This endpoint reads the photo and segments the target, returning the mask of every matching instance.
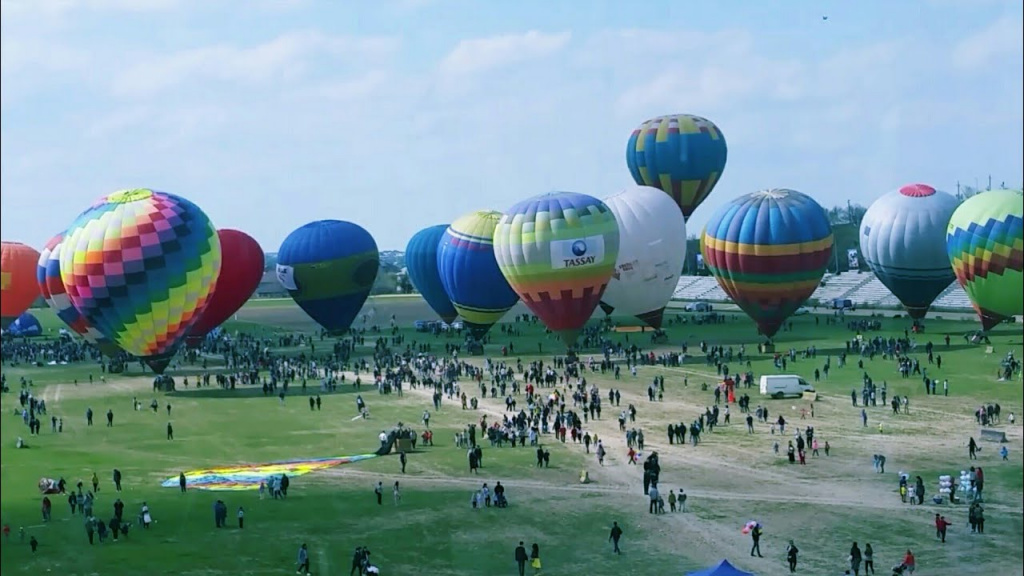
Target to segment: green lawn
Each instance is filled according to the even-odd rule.
[[[411,455],[407,475],[399,475],[397,458],[389,456],[295,478],[287,501],[259,500],[254,492],[179,492],[158,485],[182,470],[239,463],[352,455],[374,450],[378,431],[400,420],[416,427],[428,400],[419,393],[385,397],[364,388],[372,419],[356,421],[353,389],[324,396],[323,411],[311,412],[301,391],[293,387],[285,405],[254,390],[184,390],[161,396],[159,413],[131,410],[133,396],[147,406],[153,396],[147,375],[118,376],[101,383],[93,366],[2,367],[15,392],[0,400],[3,452],[0,473],[0,516],[13,532],[0,557],[4,573],[115,574],[283,574],[291,572],[299,543],[310,544],[314,574],[347,574],[352,548],[369,545],[384,574],[497,575],[516,573],[511,551],[519,540],[541,544],[546,574],[678,574],[726,556],[757,574],[784,574],[782,550],[787,539],[798,539],[805,573],[838,574],[850,539],[873,542],[883,572],[907,546],[916,549],[923,574],[992,574],[1020,562],[1024,481],[1019,424],[1010,430],[1011,461],[999,462],[994,444],[986,444],[981,457],[988,473],[989,536],[963,535],[962,510],[948,509],[958,522],[948,545],[940,548],[929,529],[931,507],[903,507],[894,492],[897,469],[930,479],[966,466],[966,437],[977,432],[969,413],[980,402],[1000,402],[1004,413],[1021,413],[1024,394],[1020,382],[1000,383],[991,375],[1007,350],[1022,356],[1020,327],[1006,325],[993,339],[994,352],[964,344],[959,335],[976,327],[971,321],[930,322],[919,344],[934,338],[944,366],[930,372],[951,382],[951,398],[924,396],[919,379],[902,380],[882,358],[866,360],[865,370],[889,384],[889,394],[910,394],[912,416],[892,417],[885,408],[871,408],[869,426],[863,428],[848,396],[863,374],[852,356],[846,369],[834,368],[849,331],[803,316],[775,340],[779,348],[818,346],[817,360],[799,360],[786,371],[809,376],[831,353],[834,371],[820,386],[814,425],[833,445],[834,455],[795,469],[771,453],[767,427],[750,436],[737,423],[708,436],[700,447],[669,447],[662,438],[665,423],[692,419],[714,400],[699,384],[717,382],[713,368],[694,358],[681,368],[641,367],[639,378],[587,372],[587,382],[623,390],[623,404],[636,403],[650,444],[666,455],[665,486],[685,486],[691,497],[691,513],[653,519],[637,486],[639,472],[621,463],[622,443],[615,431],[611,407],[600,422],[587,425],[605,438],[613,460],[603,471],[578,447],[545,439],[552,452],[551,469],[535,469],[532,449],[485,448],[484,472],[470,478],[464,452],[451,446],[453,432],[480,417],[449,402],[431,419],[437,444]],[[80,516],[70,516],[66,501],[55,499],[53,522],[40,522],[38,478],[64,476],[71,484],[100,474],[97,512],[109,518],[114,466],[124,471],[126,490],[121,496],[131,517],[146,500],[158,521],[150,531],[134,529],[127,541],[89,546]],[[739,318],[720,326],[673,325],[669,329],[673,349],[686,340],[693,351],[701,340],[755,350],[756,338],[749,322]],[[305,321],[293,304],[279,300],[252,302],[227,329],[272,333],[272,324],[294,330]],[[47,419],[40,437],[30,437],[15,410],[19,377],[32,378],[32,393],[46,399],[52,414],[64,417],[64,434],[52,434]],[[541,344],[546,352],[558,350],[557,341],[538,326],[519,327],[522,335],[508,339],[495,328],[486,354],[496,358],[510,341],[526,363]],[[500,481],[509,486],[510,509],[472,511],[468,498],[479,483]],[[765,560],[748,559],[748,541],[738,530],[751,517],[766,524]],[[227,503],[232,525],[238,505],[246,508],[246,530],[213,527],[212,504],[219,497]],[[386,318],[392,305],[403,321],[426,314],[417,302],[399,298],[378,300],[378,318]],[[401,506],[392,505],[388,488],[383,507],[376,506],[371,489],[378,479],[389,486],[398,478],[405,488]],[[610,556],[606,541],[612,519],[626,526],[625,556]],[[666,376],[666,402],[649,404],[643,392],[655,373]],[[437,353],[454,338],[402,330],[408,344],[429,342]],[[767,402],[773,411],[800,425],[796,401]],[[872,452],[889,454],[886,477],[870,473]],[[42,542],[35,556],[18,539],[19,526]],[[176,440],[165,440],[166,402],[171,404]],[[753,358],[755,374],[775,372],[769,357]],[[614,335],[647,349],[649,334]],[[889,319],[882,335],[902,334],[903,324]],[[597,482],[583,487],[576,480],[584,467]],[[56,318],[39,310],[44,327],[56,329]],[[95,427],[85,427],[85,410],[96,412]],[[115,427],[104,426],[107,408],[115,411]],[[19,435],[31,445],[26,451],[13,449]],[[954,335],[950,349],[939,343],[943,333]],[[500,402],[487,399],[483,404],[501,412]]]

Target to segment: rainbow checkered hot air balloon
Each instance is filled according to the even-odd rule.
[[[1006,318],[1024,313],[1024,198],[1019,190],[995,190],[981,193],[966,200],[954,212],[947,227],[946,238],[947,251],[958,282],[968,294],[979,316],[984,330],[989,330]]]
[[[555,192],[524,200],[506,211],[494,232],[495,255],[502,273],[527,307],[551,330],[559,335],[567,346],[571,346],[599,303],[613,273],[619,251],[620,231],[615,216],[606,204],[594,197],[572,192]]]
[[[702,117],[686,114],[676,114],[657,117],[646,121],[633,131],[628,141],[626,151],[627,166],[637,185],[657,188],[668,194],[680,208],[686,220],[695,210],[709,195],[721,177],[727,161],[727,145],[721,130],[711,121]]]
[[[47,304],[54,312],[71,330],[99,348],[103,354],[113,357],[120,353],[120,348],[92,326],[72,303],[65,288],[60,269],[60,259],[65,235],[61,232],[48,241],[40,255],[37,266],[37,282],[42,296]]]
[[[148,189],[135,189],[116,192],[99,200],[76,220],[66,231],[60,258],[61,276],[72,303],[92,326],[127,352],[143,358],[158,372],[162,370],[208,302],[220,272],[221,248],[216,229],[203,211],[193,203],[181,197]]]
[[[756,322],[762,334],[770,338],[776,334],[783,322],[805,302],[818,287],[832,253],[833,233],[825,211],[815,200],[800,192],[784,189],[772,189],[745,195],[718,209],[707,224],[700,240],[705,264],[728,296]]]

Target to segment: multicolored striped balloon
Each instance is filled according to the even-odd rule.
[[[171,357],[209,300],[220,272],[221,248],[215,227],[199,207],[182,197],[147,189],[118,191],[102,198],[76,220],[67,230],[60,256],[61,276],[72,303],[92,326],[127,352],[147,360],[156,370]]]
[[[989,330],[1006,318],[1024,313],[1024,199],[1018,190],[997,190],[984,192],[966,200],[954,212],[947,227],[946,240],[947,251],[958,282],[968,294],[979,316],[984,330]]]
[[[832,254],[833,233],[825,211],[815,200],[800,192],[784,189],[771,189],[742,196],[717,210],[707,224],[701,238],[701,247],[706,265],[728,296],[756,322],[762,334],[770,338],[776,334],[783,322],[805,302],[818,287]]]
[[[446,230],[439,243],[437,253],[437,267],[444,290],[474,338],[479,340],[518,302],[519,297],[502,274],[495,257],[494,232],[502,216],[501,212],[489,211],[477,211],[461,217],[453,222]]]
[[[559,334],[567,346],[571,346],[599,303],[615,268],[620,242],[619,226],[611,210],[599,199],[583,194],[568,192],[556,192],[528,199],[513,206],[503,216],[494,233],[495,254],[502,273],[529,309],[535,313],[550,330]]]
[[[37,282],[42,296],[48,305],[55,313],[71,330],[99,348],[106,355],[115,356],[120,352],[120,348],[91,325],[72,303],[65,289],[60,270],[60,259],[62,252],[64,234],[60,233],[48,241],[40,255],[37,267]]]
[[[668,194],[680,208],[685,218],[689,218],[697,207],[707,198],[719,180],[725,167],[727,158],[727,144],[719,128],[708,119],[688,114],[679,114],[658,117],[646,121],[634,130],[627,143],[626,155],[627,165],[633,178],[637,185],[655,187]]]

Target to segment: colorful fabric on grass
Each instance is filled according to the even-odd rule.
[[[189,471],[185,472],[187,488],[216,491],[234,491],[257,490],[261,483],[271,478],[287,474],[290,478],[342,465],[375,458],[376,454],[364,454],[355,456],[283,461],[261,464],[246,464],[228,467],[221,467]],[[166,488],[179,488],[179,477],[175,476],[163,481],[161,485]]]

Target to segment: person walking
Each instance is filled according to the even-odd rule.
[[[303,574],[307,576],[310,576],[310,565],[308,548],[306,543],[302,543],[298,552],[297,559],[298,569],[296,570],[296,574]]]
[[[401,451],[399,455],[399,459],[401,468],[401,473],[404,474],[406,473],[407,460],[407,456],[405,451]]]
[[[760,523],[756,523],[750,532],[752,540],[752,547],[750,553],[751,556],[755,556],[755,552],[757,557],[763,558],[761,553],[759,544],[763,531]]]
[[[623,533],[617,522],[613,522],[613,526],[611,530],[609,539],[613,544],[613,553],[621,555],[621,551],[619,545],[619,543]]]
[[[531,558],[531,566],[533,569],[535,576],[539,574],[542,566],[539,550],[539,546],[536,542],[531,545],[530,560]]]
[[[514,552],[514,558],[517,564],[519,576],[525,576],[525,570],[526,564],[529,559],[525,547],[524,542],[520,541]]]
[[[791,539],[786,549],[787,560],[789,568],[790,573],[795,573],[797,565],[798,559],[798,555],[799,551],[795,544],[793,540]]]

